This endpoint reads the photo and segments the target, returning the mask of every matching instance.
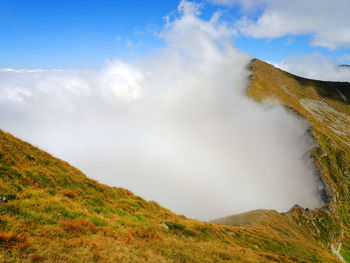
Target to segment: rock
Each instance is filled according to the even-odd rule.
[[[300,205],[296,204],[294,206],[289,209],[289,211],[296,209],[303,209]]]
[[[0,196],[0,202],[6,202],[11,201],[17,199],[17,196],[12,194],[5,196]]]
[[[165,228],[165,229],[169,229],[170,228],[166,225],[168,224],[162,223],[159,225]]]
[[[327,205],[324,206],[318,209],[321,210],[326,211],[330,213],[332,213],[332,209]]]
[[[233,231],[228,231],[227,233],[234,236],[237,236],[236,233],[232,232]]]

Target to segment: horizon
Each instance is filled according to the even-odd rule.
[[[232,262],[350,262],[350,0],[171,0],[167,1],[75,0],[0,0],[0,234],[0,262],[7,262]]]
[[[164,46],[152,46],[152,50],[133,59],[116,58],[105,62],[102,67],[83,69],[0,69],[0,117],[2,128],[32,143],[79,168],[90,177],[104,183],[129,189],[147,199],[161,201],[163,205],[193,218],[208,219],[263,207],[280,211],[287,210],[296,203],[313,208],[322,203],[317,179],[310,161],[302,158],[314,143],[306,132],[309,125],[280,106],[268,107],[255,103],[245,95],[250,73],[247,68],[251,56],[237,48],[232,40],[239,32],[216,12],[205,16],[202,4],[183,0],[156,33]],[[321,53],[312,53],[306,60],[302,68],[298,60],[284,60],[280,66],[329,79],[349,78],[349,69],[335,67]],[[320,70],[315,69],[314,61],[319,62]],[[280,199],[274,198],[277,190]]]

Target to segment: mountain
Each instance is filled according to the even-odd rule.
[[[349,192],[350,172],[350,83],[342,82],[331,82],[311,80],[299,77],[276,68],[255,58],[247,68],[253,73],[250,78],[250,84],[247,91],[247,95],[259,102],[267,100],[284,105],[309,121],[311,125],[309,131],[318,146],[312,151],[311,156],[317,168],[320,179],[324,187],[323,192],[324,206],[313,211],[297,207],[285,214],[317,240],[324,245],[339,249],[344,259],[350,262],[349,218],[350,198]]]
[[[338,65],[338,67],[343,68],[350,68],[350,65],[346,64],[341,64],[343,65]]]
[[[279,70],[255,58],[248,67],[252,72],[247,94],[258,102],[269,100],[282,104],[310,121],[311,125],[310,133],[318,144],[311,154],[313,158],[324,186],[323,193],[325,205],[315,210],[304,209],[298,206],[283,214],[270,210],[258,210],[217,220],[211,223],[194,220],[174,213],[153,201],[146,201],[125,189],[106,186],[88,178],[79,170],[41,150],[5,132],[0,130],[0,262],[341,262],[339,258],[331,253],[339,251],[341,256],[346,260],[350,258],[349,223],[349,163],[350,158],[349,143],[350,130],[349,83],[325,82],[304,79]]]

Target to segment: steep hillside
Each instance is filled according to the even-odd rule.
[[[350,179],[350,83],[317,81],[303,78],[285,72],[255,58],[248,67],[252,74],[250,78],[251,82],[247,92],[249,96],[260,102],[269,104],[274,103],[283,104],[308,120],[311,124],[310,133],[314,138],[318,145],[311,154],[318,169],[320,177],[324,185],[323,194],[325,205],[321,208],[314,211],[304,209],[297,207],[288,212],[286,216],[294,221],[322,244],[338,249],[346,261],[350,262],[349,219]]]
[[[124,189],[104,186],[88,178],[78,170],[31,145],[20,140],[0,130],[0,262],[339,262],[331,253],[327,247],[320,246],[311,236],[294,222],[274,211],[263,211],[263,220],[235,226],[227,226],[196,221],[175,214],[152,201],[146,201]]]

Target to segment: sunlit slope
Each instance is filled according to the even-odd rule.
[[[320,246],[306,233],[298,228],[295,223],[275,212],[266,211],[274,224],[255,224],[247,226],[225,226],[196,221],[175,214],[152,201],[148,202],[126,190],[102,185],[88,178],[78,170],[66,163],[4,132],[0,131],[0,227],[0,262],[272,262],[339,262],[328,251]]]
[[[318,169],[321,178],[325,185],[324,195],[323,197],[326,204],[323,208],[313,211],[296,208],[286,215],[293,220],[321,243],[336,247],[343,244],[341,252],[345,259],[349,259],[349,211],[350,155],[350,83],[340,82],[329,82],[306,79],[285,72],[255,58],[248,67],[252,73],[250,85],[247,92],[249,96],[260,102],[269,104],[274,103],[283,104],[308,120],[311,125],[310,131],[318,145],[311,154]]]

